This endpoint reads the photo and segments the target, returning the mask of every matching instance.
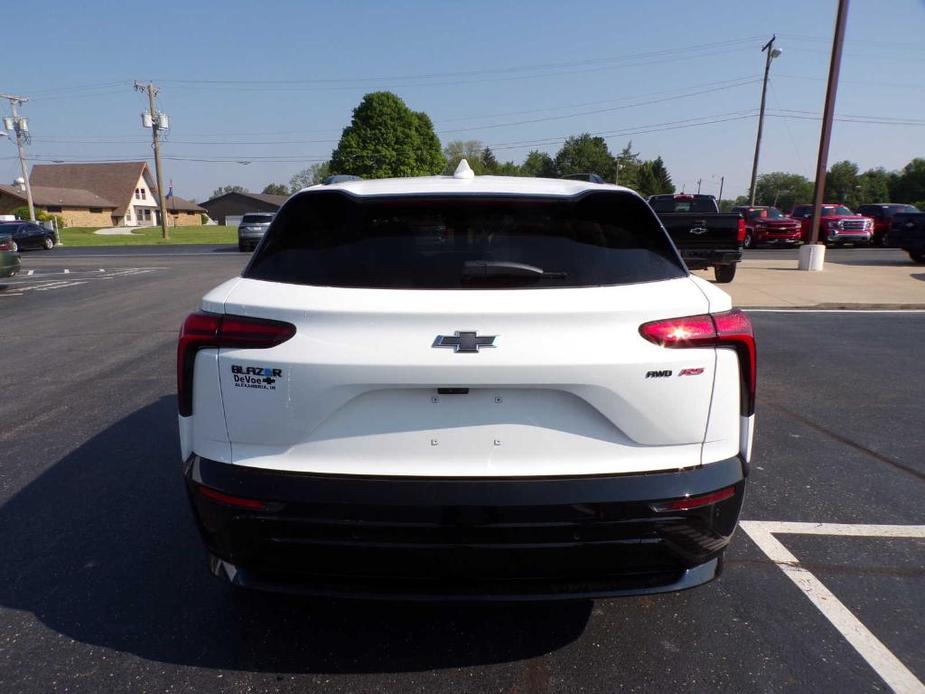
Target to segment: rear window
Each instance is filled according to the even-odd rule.
[[[405,196],[360,198],[338,191],[305,192],[289,201],[277,215],[264,240],[243,276],[255,279],[318,286],[405,289],[463,289],[581,287],[654,281],[686,276],[687,272],[655,217],[637,196],[620,192],[595,192],[571,199],[528,196]]]
[[[695,213],[714,214],[718,211],[714,200],[710,198],[698,198],[676,197],[667,196],[669,197],[656,197],[651,200],[650,204],[656,213]]]
[[[266,224],[272,222],[274,215],[270,214],[247,214],[242,217],[241,224]]]

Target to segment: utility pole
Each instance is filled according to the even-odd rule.
[[[844,36],[848,12],[849,0],[839,0],[832,50],[820,139],[814,188],[814,205],[809,244],[817,244],[818,238],[822,203],[825,190],[827,163],[837,90]]]
[[[765,112],[766,96],[770,65],[772,60],[778,57],[782,54],[781,50],[773,47],[776,40],[776,35],[772,35],[771,39],[761,48],[762,52],[766,52],[766,60],[760,104],[758,127],[756,141],[751,180],[749,198],[749,203],[752,207],[755,203],[756,187],[760,150]]]
[[[135,90],[147,93],[149,101],[149,114],[143,114],[143,126],[152,128],[152,145],[154,153],[158,199],[161,222],[162,236],[165,240],[169,238],[167,227],[167,213],[164,192],[162,170],[160,156],[160,130],[167,130],[167,115],[157,111],[155,101],[158,90],[153,83],[143,84],[136,81],[134,85]],[[150,119],[150,126],[147,125]]]
[[[702,192],[701,191],[702,178],[698,178],[697,185],[697,193],[698,195]]]
[[[724,184],[724,176],[721,176],[721,181],[719,189],[718,203],[721,203],[722,199],[723,190]]]
[[[31,140],[28,129],[27,120],[19,115],[19,105],[26,102],[29,98],[6,94],[0,94],[0,98],[4,98],[10,101],[12,118],[4,120],[4,126],[7,131],[12,131],[15,135],[24,183],[30,217],[31,222],[36,222],[35,212],[28,170],[25,155],[24,145]]]

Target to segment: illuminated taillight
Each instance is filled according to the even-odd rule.
[[[177,353],[177,373],[178,407],[180,415],[189,417],[192,413],[193,368],[197,351],[206,348],[264,349],[276,346],[290,339],[296,332],[295,325],[279,321],[203,312],[198,312],[189,315],[181,328]]]
[[[711,505],[730,498],[735,495],[735,487],[731,486],[720,490],[706,494],[695,496],[690,496],[663,502],[654,503],[650,505],[653,510],[657,512],[678,511],[686,511]]]
[[[736,308],[727,312],[653,321],[640,326],[640,334],[649,341],[666,348],[693,348],[712,347],[733,349],[738,353],[741,379],[741,413],[747,416],[754,413],[757,369],[756,364],[756,349],[752,325],[746,314]]]
[[[737,236],[737,241],[739,245],[743,245],[746,233],[746,226],[744,218],[740,217],[738,221]]]

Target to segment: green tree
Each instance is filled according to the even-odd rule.
[[[676,188],[673,183],[670,175],[664,164],[663,160],[660,156],[653,160],[645,162],[644,166],[651,181],[652,191],[648,194],[652,195],[659,194],[670,194],[675,192]]]
[[[916,158],[911,161],[898,173],[891,186],[890,195],[891,201],[895,202],[915,204],[915,201],[925,201],[925,158]]]
[[[398,96],[390,92],[374,92],[366,95],[354,110],[351,122],[344,130],[331,158],[331,173],[356,175],[366,178],[376,178],[431,175],[439,173],[446,163],[430,118],[424,113],[412,111]]]
[[[756,184],[756,204],[775,206],[785,211],[790,210],[794,205],[811,202],[813,191],[813,184],[805,177],[799,174],[784,172],[771,172],[759,175]],[[747,198],[743,204],[748,204]]]
[[[825,202],[839,202],[851,208],[857,207],[860,196],[859,168],[855,163],[845,160],[833,164],[826,176]]]
[[[498,164],[494,172],[495,175],[510,176],[521,176],[525,175],[522,171],[520,166],[511,160],[503,163]]]
[[[579,173],[597,173],[606,180],[613,180],[616,161],[610,152],[604,138],[585,133],[577,136],[572,136],[567,139],[555,157],[556,168],[561,176]]]
[[[227,185],[218,188],[213,191],[211,198],[215,198],[229,193],[238,192],[246,193],[249,192],[247,188],[242,186],[236,185]]]
[[[289,195],[289,190],[287,186],[283,184],[275,183],[269,183],[262,191],[263,194],[280,195]]]
[[[632,141],[629,141],[627,144],[616,158],[616,181],[619,185],[638,190],[639,182],[639,173],[642,166],[642,162],[638,153],[632,151]]]
[[[482,152],[481,160],[486,173],[491,174],[497,174],[500,165],[494,154],[488,146],[485,146]]]
[[[557,178],[558,174],[555,163],[549,154],[536,150],[532,150],[528,154],[524,162],[520,167],[521,175],[534,177]]]
[[[860,189],[860,204],[877,203],[890,201],[890,186],[891,174],[881,167],[874,169],[870,169],[861,174],[858,178]]]
[[[314,163],[309,167],[298,172],[291,177],[289,183],[289,193],[295,193],[303,188],[318,184],[331,173],[329,161]]]
[[[451,175],[456,169],[460,161],[465,158],[475,174],[480,175],[488,173],[483,160],[483,152],[486,148],[481,141],[475,140],[463,141],[459,140],[447,143],[443,151],[446,163],[443,169],[444,174]]]

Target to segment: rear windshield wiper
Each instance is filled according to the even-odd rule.
[[[462,273],[463,278],[469,279],[490,278],[516,278],[520,277],[528,279],[548,278],[555,279],[563,279],[567,277],[567,272],[549,272],[538,266],[508,261],[480,260],[466,261],[463,266]]]

